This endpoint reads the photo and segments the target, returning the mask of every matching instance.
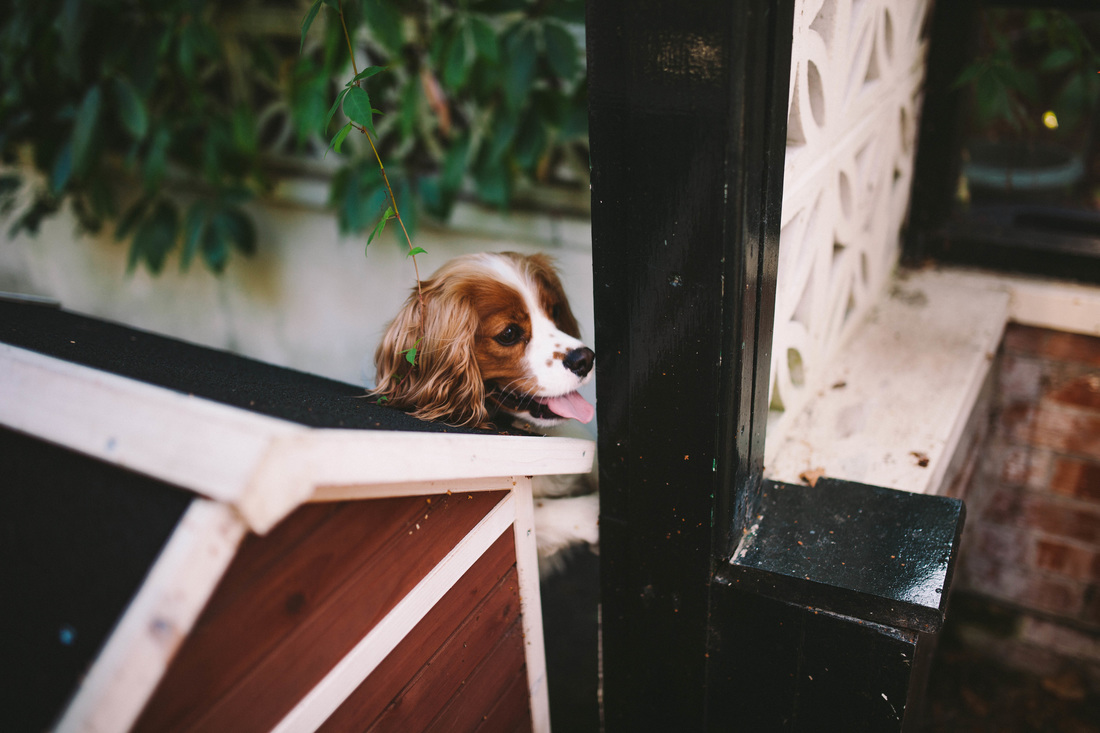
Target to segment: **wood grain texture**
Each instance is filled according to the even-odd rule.
[[[363,682],[319,729],[326,733],[338,733],[348,730],[415,730],[430,721],[464,681],[463,674],[493,647],[488,637],[498,638],[514,623],[519,611],[514,549],[510,533],[505,533],[424,618],[417,626]],[[526,702],[526,690],[522,689],[519,696]]]
[[[508,690],[510,682],[525,676],[523,665],[524,663],[522,629],[517,621],[466,681],[464,693],[453,696],[439,715],[425,728],[419,729],[432,733],[450,733],[454,731],[469,731],[488,721],[488,714],[499,699],[501,690]]]
[[[504,493],[493,493],[392,499],[303,507],[265,538],[249,538],[136,725],[138,731],[226,730],[269,730],[413,587],[492,509]]]

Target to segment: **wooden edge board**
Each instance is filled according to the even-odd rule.
[[[273,733],[296,733],[316,730],[442,598],[490,547],[515,521],[517,509],[517,494],[509,493],[382,619],[329,672],[273,729]]]
[[[246,531],[245,525],[229,506],[197,498],[186,511],[139,591],[130,604],[66,709],[56,729],[60,733],[113,733],[129,730],[140,713],[225,571]]]
[[[294,425],[16,347],[0,343],[0,410],[0,422],[18,431],[49,441],[109,463],[177,485],[221,502],[233,504],[258,463],[266,453],[272,436],[298,430]]]
[[[173,484],[236,507],[252,531],[263,534],[323,486],[327,488],[401,484],[494,476],[567,474],[588,472],[596,449],[592,441],[571,438],[454,434],[338,429],[314,429],[166,389],[16,347],[0,343],[0,423],[102,460]]]
[[[517,478],[513,476],[481,477],[476,478],[393,483],[357,484],[334,486],[326,485],[318,486],[308,500],[315,503],[339,501],[391,498],[410,496],[432,496],[442,494],[507,490],[512,491],[517,487]]]
[[[529,477],[518,480],[514,494],[516,498],[516,517],[513,525],[517,560],[517,569],[528,688],[531,710],[533,733],[550,733],[550,710],[542,616],[541,597],[534,517],[532,481]]]

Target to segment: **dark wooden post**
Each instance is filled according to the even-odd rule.
[[[594,254],[602,508],[601,529],[605,711],[608,730],[701,730],[706,721],[710,594],[715,561],[729,555],[755,502],[760,480],[774,301],[793,2],[706,0],[695,2],[592,0],[588,12]]]
[[[589,64],[595,307],[598,349],[604,714],[607,731],[792,730],[899,730],[918,701],[932,636],[940,625],[963,518],[960,502],[835,481],[819,482],[817,490],[762,481],[793,14],[793,0],[697,0],[589,0],[587,24]]]

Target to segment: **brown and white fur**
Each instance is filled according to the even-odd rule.
[[[580,339],[579,329],[554,266],[548,257],[505,252],[468,255],[450,260],[421,285],[423,307],[415,289],[388,328],[374,356],[377,374],[373,395],[420,418],[453,424],[485,427],[501,412],[544,430],[574,418],[588,423],[595,411],[576,391],[593,377],[594,353]],[[578,542],[597,545],[598,497],[594,494],[573,496],[585,482],[535,479],[535,525],[542,572],[557,566],[561,551]],[[416,365],[410,365],[404,354],[416,347]]]

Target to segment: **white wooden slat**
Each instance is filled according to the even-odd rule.
[[[228,506],[197,498],[186,511],[141,588],[133,599],[66,710],[56,730],[60,733],[118,733],[132,726],[224,573],[246,531],[244,524]]]
[[[541,601],[531,478],[518,479],[514,493],[517,498],[514,528],[517,562],[517,571],[520,596],[529,695],[534,733],[550,733],[550,715]]]

